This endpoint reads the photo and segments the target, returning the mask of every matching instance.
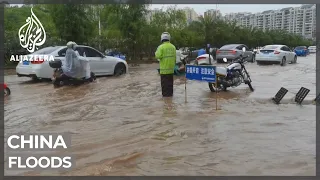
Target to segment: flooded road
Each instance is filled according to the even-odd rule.
[[[315,175],[315,154],[316,107],[310,101],[315,98],[315,54],[307,57],[298,57],[298,64],[289,64],[284,67],[277,65],[260,66],[249,63],[245,65],[252,78],[255,92],[251,93],[247,86],[241,86],[218,94],[218,111],[216,111],[215,93],[210,92],[207,83],[187,81],[187,104],[185,100],[184,77],[176,78],[175,83],[174,97],[170,99],[161,99],[160,79],[156,70],[157,64],[147,65],[131,68],[130,73],[122,77],[101,77],[94,83],[77,87],[65,87],[54,90],[52,84],[44,82],[40,83],[31,83],[28,78],[19,78],[14,75],[7,75],[5,79],[12,91],[11,96],[5,99],[5,133],[72,132],[72,149],[68,149],[76,158],[76,168],[66,172],[30,172],[21,174],[28,175],[179,175],[211,175],[215,176],[236,175]],[[302,107],[293,103],[293,96],[302,86],[311,90]],[[270,100],[281,87],[286,87],[289,91],[283,100],[283,104],[275,105]]]

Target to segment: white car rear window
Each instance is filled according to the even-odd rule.
[[[267,45],[266,47],[265,45],[262,49],[274,50],[278,48],[280,46],[272,45]]]
[[[49,54],[58,49],[60,47],[46,47],[44,48],[39,50],[33,53],[34,54]]]

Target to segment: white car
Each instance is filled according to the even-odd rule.
[[[308,49],[310,53],[316,53],[316,46],[309,46]]]
[[[199,65],[210,65],[210,60],[212,65],[214,61],[215,61],[211,55],[209,57],[209,54],[204,54],[199,56],[198,56],[195,61],[194,64]]]
[[[128,72],[128,65],[126,61],[119,58],[110,56],[106,56],[97,50],[93,48],[88,46],[78,45],[76,49],[82,57],[84,53],[86,57],[89,61],[91,71],[97,76],[110,75],[120,75],[124,74]],[[20,61],[16,68],[16,72],[19,77],[29,77],[35,80],[40,79],[51,79],[53,74],[53,69],[49,65],[49,61],[43,60],[36,60],[32,61]],[[50,46],[52,47],[47,47],[39,50],[27,56],[40,57],[44,57],[53,56],[55,60],[59,60],[64,61],[67,48],[66,46]]]
[[[297,56],[288,46],[284,45],[267,45],[258,51],[257,52],[256,56],[256,60],[258,64],[264,62],[271,62],[280,63],[281,66],[287,65],[285,64],[289,62],[292,63],[296,63],[297,61]]]

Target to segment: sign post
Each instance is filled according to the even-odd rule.
[[[204,81],[210,83],[216,83],[216,66],[211,66],[213,65],[207,66],[186,65],[186,80],[189,79],[189,80]],[[217,95],[216,93],[216,110],[218,110]],[[185,83],[185,97],[186,95],[186,81]],[[186,100],[186,97],[185,98]]]
[[[216,97],[215,95],[216,103],[216,112],[218,109],[218,92],[216,88]],[[217,82],[215,82],[216,86],[217,88]]]
[[[210,51],[211,45],[209,44],[207,44],[207,52],[209,55],[209,64],[212,65],[211,55]],[[216,104],[216,110],[218,110],[218,102],[217,104],[218,98],[218,92],[216,89],[216,96],[215,94]],[[216,86],[217,86],[217,82],[215,81]]]
[[[212,62],[210,54],[210,49],[211,45],[209,44],[207,44],[207,52],[209,55],[209,64],[212,65]]]
[[[186,87],[187,82],[187,78],[185,76],[185,103],[187,103],[187,85]],[[185,70],[186,71],[187,71],[186,67]]]

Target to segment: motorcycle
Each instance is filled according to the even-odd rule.
[[[2,86],[3,87],[4,95],[5,97],[10,95],[11,94],[11,90],[10,89],[7,85],[7,84],[4,83]]]
[[[210,90],[213,92],[221,90],[225,91],[230,87],[236,87],[242,84],[242,83],[247,84],[252,92],[255,90],[252,86],[252,81],[249,74],[244,65],[246,63],[245,59],[249,56],[243,56],[243,55],[238,58],[232,61],[226,68],[224,67],[216,67],[216,72],[217,76],[216,78],[217,83],[208,83]],[[224,62],[228,62],[226,58],[222,58]],[[243,48],[243,52],[247,51],[245,50],[247,49]]]
[[[88,79],[84,78],[86,77],[80,78],[74,78],[64,75],[62,68],[62,64],[61,60],[54,60],[56,61],[51,61],[49,62],[49,66],[54,69],[52,78],[53,84],[55,88],[60,87],[66,85],[78,85],[95,81],[96,79],[95,73],[91,72],[91,77]]]

